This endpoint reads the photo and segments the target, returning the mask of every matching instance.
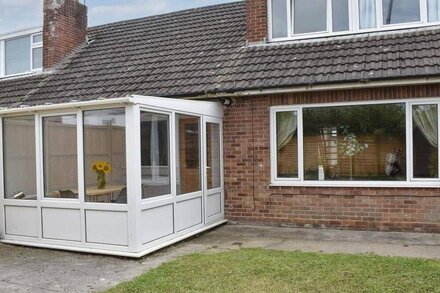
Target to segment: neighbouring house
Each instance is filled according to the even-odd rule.
[[[440,94],[440,0],[249,0],[188,10],[87,28],[87,8],[76,0],[44,0],[44,27],[0,36],[0,92],[1,142],[0,236],[1,242],[131,256],[140,256],[230,220],[271,225],[392,231],[440,232],[439,116]]]

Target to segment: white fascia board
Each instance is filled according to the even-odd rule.
[[[44,32],[43,31],[43,27],[41,26],[37,26],[39,27],[35,27],[22,30],[19,30],[0,35],[0,40],[4,40],[18,37],[28,35],[40,33]]]

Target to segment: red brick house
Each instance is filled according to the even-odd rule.
[[[223,111],[224,212],[226,219],[242,222],[310,227],[394,231],[440,232],[440,185],[438,135],[440,95],[440,0],[410,0],[400,1],[378,0],[249,0],[183,11],[87,28],[86,7],[73,0],[60,4],[55,1],[45,0],[44,26],[30,33],[31,38],[42,35],[43,41],[29,44],[32,49],[42,49],[42,66],[28,67],[24,72],[8,74],[7,59],[0,60],[0,106],[6,110],[111,99],[134,95],[154,96],[190,100],[222,101]],[[7,41],[18,36],[0,37],[1,56],[7,57]],[[36,51],[30,58],[31,65],[39,56]],[[198,161],[186,161],[188,166]]]

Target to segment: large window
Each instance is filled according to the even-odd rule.
[[[77,145],[77,115],[63,115],[61,116],[52,116],[43,118],[43,147],[44,187],[45,197],[54,198],[63,198],[78,199],[78,168]]]
[[[127,203],[126,170],[125,122],[125,108],[112,109],[84,111],[84,162],[85,202],[91,202],[117,203],[122,204]]]
[[[41,70],[43,66],[43,42],[41,32],[36,34],[27,34],[10,38],[0,39],[0,77],[28,73]]]
[[[305,184],[309,183],[326,185],[345,184],[349,182],[381,182],[388,185],[405,183],[414,184],[428,180],[439,181],[439,151],[438,147],[439,137],[438,133],[439,119],[438,115],[439,103],[403,101],[394,103],[366,104],[353,104],[333,106],[291,106],[273,107],[271,111],[271,141],[272,184]]]
[[[269,10],[269,36],[271,40],[306,38],[384,30],[431,25],[440,21],[440,0],[268,0]]]
[[[170,176],[170,159],[169,126],[169,116],[167,115],[148,112],[141,112],[141,153],[142,175],[142,199],[166,195],[171,193]]]
[[[5,198],[10,199],[36,199],[36,163],[35,140],[35,116],[23,116],[19,117],[3,118],[3,147],[4,169],[4,188]]]

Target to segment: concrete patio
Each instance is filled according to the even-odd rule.
[[[56,251],[6,245],[0,245],[0,292],[76,292],[99,291],[109,288],[120,282],[128,280],[177,257],[196,252],[211,252],[242,248],[259,247],[281,250],[295,250],[330,253],[373,253],[385,256],[398,256],[440,259],[440,235],[434,234],[375,232],[307,229],[237,225],[223,225],[223,226],[140,259],[131,259]]]

